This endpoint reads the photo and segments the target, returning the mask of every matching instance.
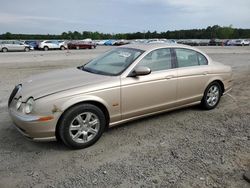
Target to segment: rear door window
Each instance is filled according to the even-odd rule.
[[[177,61],[178,67],[188,67],[192,66],[207,65],[208,63],[208,62],[205,56],[193,50],[188,49],[184,49],[180,48],[179,49],[175,49]]]

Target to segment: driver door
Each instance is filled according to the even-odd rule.
[[[122,119],[126,119],[146,114],[164,110],[173,107],[176,99],[177,83],[177,74],[175,69],[172,69],[172,65],[171,50],[167,48],[165,49],[158,49],[151,52],[146,55],[136,66],[145,66],[151,69],[152,72],[148,75],[134,77],[130,77],[122,78],[121,83],[121,101],[122,105],[121,109],[122,113]]]

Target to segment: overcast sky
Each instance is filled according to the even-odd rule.
[[[88,0],[40,0],[0,0],[0,33],[10,32],[13,33],[24,33],[59,34],[65,31],[95,31],[111,33],[145,31],[161,31],[185,29],[200,28],[205,28],[214,25],[228,26],[231,24],[235,27],[246,28],[250,28],[250,0]]]

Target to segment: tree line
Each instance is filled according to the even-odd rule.
[[[210,39],[214,38],[223,39],[250,38],[250,29],[246,29],[234,28],[231,26],[226,27],[222,27],[218,25],[213,25],[215,26],[210,26],[205,29],[200,29],[180,30],[161,32],[154,31],[127,33],[121,33],[113,34],[97,32],[85,31],[82,32],[74,31],[63,32],[63,33],[59,35],[43,34],[13,34],[9,32],[0,35],[0,40],[16,39],[19,40],[50,40],[54,39],[75,40],[79,40],[89,38],[96,40],[109,39],[145,39],[156,38],[179,39]]]

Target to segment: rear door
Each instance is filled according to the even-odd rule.
[[[178,83],[177,86],[177,98],[179,105],[182,105],[198,101],[202,99],[206,84],[209,77],[209,72],[208,61],[205,56],[200,53],[190,49],[180,48],[176,48],[175,50],[177,66]]]
[[[16,50],[19,51],[23,51],[25,47],[25,46],[22,42],[18,41],[14,41],[15,47]]]
[[[55,44],[54,46],[53,41],[46,41],[44,45],[45,46],[43,47],[48,46],[48,48],[53,49],[55,48]]]
[[[121,90],[122,112],[122,119],[126,119],[146,114],[164,110],[173,106],[176,99],[176,93],[177,79],[176,81],[177,74],[176,70],[172,68],[171,49],[165,48],[167,49],[158,49],[151,52],[146,55],[136,66],[144,66],[150,68],[152,72],[148,75],[135,77],[130,77],[122,78],[121,83]]]
[[[10,43],[8,45],[8,50],[12,51],[16,51],[20,50],[20,42],[18,41],[10,41]]]
[[[59,49],[60,47],[60,45],[59,41],[54,41],[52,42],[53,46],[54,49]]]

